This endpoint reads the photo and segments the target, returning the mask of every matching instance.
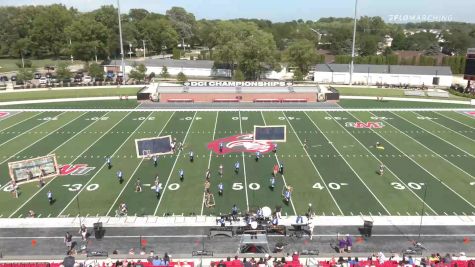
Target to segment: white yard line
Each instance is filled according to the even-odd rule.
[[[154,216],[155,216],[157,212],[161,202],[164,197],[166,190],[167,187],[171,177],[173,175],[176,164],[177,163],[181,153],[184,150],[180,150],[177,155],[175,160],[168,177],[164,187],[163,189],[163,193],[161,194],[158,202],[154,212]],[[183,140],[182,145],[183,147],[185,144],[185,142],[189,133],[190,130],[195,120],[196,114],[199,112],[195,111],[194,115]]]
[[[429,121],[434,123],[454,133],[459,135],[464,138],[472,142],[475,142],[475,140],[470,138],[471,137],[466,136],[461,133],[454,130],[436,121],[437,120],[430,119]],[[411,112],[419,116],[423,116],[420,114],[415,112]]]
[[[126,183],[123,187],[116,199],[114,201],[107,213],[106,216],[109,216],[109,214],[112,210],[121,196],[124,191],[125,190],[139,168],[142,164],[145,158],[146,157],[142,157],[142,158],[137,166]],[[165,128],[168,124],[175,113],[174,111],[164,125],[160,131],[157,136],[159,137]],[[154,113],[150,113],[146,120]]]
[[[27,120],[31,119],[40,115],[44,113],[46,111],[42,111],[44,112],[41,112],[37,114],[30,117],[24,119],[6,128],[2,129],[2,131],[4,131],[17,125]],[[18,112],[18,114],[22,113],[23,112]]]
[[[42,187],[26,201],[16,210],[11,214],[10,214],[9,218],[10,218],[17,212],[22,208],[38,194],[59,176],[55,176],[57,177],[52,178],[46,185]],[[52,151],[50,153],[54,152],[56,150],[60,147],[74,138],[81,133],[94,124],[100,120],[96,120],[70,138]],[[96,140],[90,145],[85,149],[84,149],[80,155],[79,155],[73,160],[69,163],[71,164],[79,158],[85,152],[100,139],[100,138]],[[107,111],[102,117],[106,116],[108,113]]]
[[[100,172],[107,164],[104,162],[100,168],[75,195],[68,203],[58,215],[58,216],[62,215],[62,214],[77,197],[90,183]],[[118,152],[123,145],[125,145],[130,138],[135,132],[146,120],[143,120],[139,125],[122,143],[114,152],[111,156],[112,157]],[[100,137],[96,140],[96,142],[101,139],[110,131],[114,128],[126,118],[128,117],[131,112],[129,112],[124,116],[107,131]]]
[[[370,130],[377,134],[377,135],[388,143],[390,144],[398,150],[406,157],[412,161],[418,166],[431,176],[437,181],[444,185],[445,187],[458,196],[473,208],[475,208],[475,206],[454,190],[450,187],[443,181],[438,178],[421,165],[409,156],[388,140],[381,135],[376,131],[374,129],[370,128]],[[374,114],[373,113],[369,113],[372,114],[374,117]]]
[[[467,152],[464,150],[446,140],[434,134],[420,126],[419,126],[403,117],[393,112],[390,112],[393,114],[406,121],[420,129],[443,141],[452,146],[458,149],[468,155],[475,158],[475,156],[468,152]],[[391,125],[391,124],[386,121],[386,123]],[[411,138],[415,140],[415,139],[411,137]],[[371,113],[372,114],[374,115],[375,114]]]
[[[468,125],[458,120],[447,116],[443,114],[436,111],[433,112],[448,119],[463,125],[472,129],[475,129],[475,127]],[[472,115],[471,117],[473,117]]]
[[[294,215],[297,215],[297,212],[295,208],[294,203],[293,201],[290,201],[294,212]],[[267,126],[267,124],[264,116],[262,110],[261,112],[260,111],[261,115],[261,116],[263,120],[265,126]],[[275,152],[274,155],[274,156],[278,165],[280,166],[280,163],[276,154]],[[285,186],[287,187],[287,183],[286,182],[285,177],[282,173],[282,178]]]
[[[65,124],[61,125],[57,128],[56,129],[51,131],[46,135],[44,136],[32,143],[22,149],[18,151],[14,154],[7,158],[3,161],[0,162],[0,165],[4,163],[15,156],[16,155],[20,154],[20,153],[29,148],[37,143],[41,141],[47,137],[53,134],[55,134],[55,132],[64,127],[75,121],[87,113],[84,113],[79,116]]]
[[[339,211],[340,211],[341,215],[344,215],[336,200],[331,192],[328,187],[327,184],[318,170],[311,157],[306,149],[303,144],[300,138],[297,134],[297,133],[288,119],[286,114],[282,111],[283,114],[288,124],[291,128],[293,132],[297,138],[301,146],[305,152],[310,162],[313,166],[324,186],[328,192],[335,204]]]
[[[386,169],[391,173],[412,193],[422,202],[436,215],[438,215],[438,213],[431,207],[413,191],[411,187],[407,186],[406,183],[401,180],[391,169],[386,166]],[[350,135],[367,151],[381,164],[383,164],[383,162],[370,151],[367,147],[362,144],[358,138],[357,138],[351,133],[342,125],[340,123],[336,122],[341,128],[342,128]],[[328,116],[333,117],[334,116],[327,112]],[[347,113],[352,116],[353,116],[351,113]]]
[[[215,136],[217,124],[219,113],[220,112],[216,112],[216,115],[214,127],[212,138],[213,141],[215,138]],[[203,195],[201,209],[200,215],[202,216],[203,215],[205,199],[205,193],[203,190]],[[212,157],[212,150],[210,150],[209,157],[208,165],[207,169],[211,169],[210,168]]]
[[[336,147],[317,125],[309,115],[305,112],[304,111],[305,114],[312,123],[321,133],[329,143],[338,153],[347,165],[353,172],[376,200],[380,204],[387,214],[392,215],[389,211],[380,200],[373,192],[368,186],[365,182],[360,176],[353,168],[345,158]]]
[[[247,176],[246,171],[245,156],[243,151],[241,154],[243,161],[243,170],[244,178],[245,186],[244,184],[245,190],[246,199],[247,211],[249,211],[249,200],[248,193]],[[242,125],[241,111],[239,111],[239,117],[240,129],[240,133],[243,134]]]
[[[420,142],[402,131],[399,132],[410,138],[428,150],[453,166],[464,173],[470,177],[470,178],[475,180],[475,177],[467,172],[463,169],[456,165],[451,161],[443,157],[442,156],[426,146]],[[387,124],[396,129],[398,128],[396,127],[395,127],[386,121]],[[424,129],[423,130],[427,132],[429,132]],[[375,115],[372,113],[371,113],[371,114]],[[420,127],[419,127],[419,128],[423,129]],[[439,139],[441,139],[440,136]],[[451,144],[448,142],[447,142],[447,143]],[[415,125],[414,123],[413,125]]]
[[[0,147],[7,143],[8,143],[13,140],[33,130],[47,123],[53,121],[51,120],[47,120],[37,125],[32,128],[31,128],[24,132],[6,141],[1,144],[0,143]],[[65,113],[65,111],[57,115],[54,117],[59,117],[61,115]]]

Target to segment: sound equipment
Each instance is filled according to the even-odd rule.
[[[93,224],[94,234],[96,239],[101,239],[103,238],[105,234],[105,229],[104,231],[102,222],[98,222]]]
[[[371,221],[364,221],[364,224],[362,229],[361,234],[366,237],[371,237],[372,233],[373,222]]]
[[[433,77],[432,85],[439,85],[440,79],[440,77]]]
[[[213,256],[213,251],[209,251],[203,250],[201,251],[194,251],[192,252],[192,256]]]
[[[91,251],[87,253],[87,257],[108,257],[108,252],[106,251]]]
[[[467,51],[465,66],[464,75],[464,79],[469,80],[475,80],[475,48],[469,48]]]

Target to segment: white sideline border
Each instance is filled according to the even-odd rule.
[[[90,226],[97,222],[102,222],[104,227],[123,227],[127,228],[140,227],[217,227],[216,220],[217,216],[192,216],[188,217],[180,216],[171,216],[167,217],[149,216],[139,217],[135,216],[119,217],[102,216],[100,217],[79,217],[57,218],[22,218],[0,219],[0,228],[77,228],[80,222]],[[313,220],[316,226],[362,226],[366,220],[373,221],[373,226],[419,226],[421,222],[421,216],[315,216]],[[475,216],[422,216],[422,226],[473,226],[475,223]],[[297,216],[288,216],[283,218],[279,221],[279,225],[289,226],[295,223]],[[239,223],[234,223],[233,226],[246,226],[242,219]],[[307,218],[304,216],[304,223],[307,223]]]
[[[238,108],[234,109],[212,108],[166,108],[128,109],[69,109],[65,108],[61,109],[1,109],[0,105],[0,111],[9,112],[61,112],[89,112],[87,111],[96,112],[129,112],[133,111],[136,112],[177,112],[181,111],[186,112],[198,112],[202,111],[205,112],[209,111],[216,112],[214,111],[231,112],[241,111],[270,112],[294,111],[311,112],[333,112],[337,111],[346,112],[381,111],[404,111],[448,111],[471,112],[475,111],[475,108],[370,108],[366,109],[356,108],[351,108],[347,109],[343,108]]]

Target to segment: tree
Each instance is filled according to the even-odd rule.
[[[304,76],[301,70],[300,69],[296,69],[294,72],[293,79],[295,81],[303,81],[304,77]]]
[[[188,80],[187,76],[182,72],[179,72],[177,75],[177,80],[182,83],[187,82]]]
[[[244,81],[245,79],[244,75],[242,71],[238,69],[239,70],[234,71],[234,73],[232,79],[235,81]]]
[[[378,49],[378,45],[379,39],[377,36],[373,35],[365,34],[366,35],[362,35],[358,38],[359,54],[359,55],[364,56],[375,55]]]
[[[33,69],[23,68],[19,70],[17,74],[17,80],[23,82],[28,81],[33,79]]]
[[[172,7],[171,9],[166,11],[166,14],[173,26],[173,27],[179,35],[181,40],[188,41],[192,38],[194,29],[196,24],[195,18],[193,14],[187,12],[184,8],[180,7]]]
[[[295,42],[291,45],[289,47],[285,52],[284,58],[293,66],[297,66],[301,73],[308,73],[310,66],[316,63],[317,59],[317,55],[315,46],[313,42],[306,40],[302,39]]]
[[[30,31],[31,40],[34,54],[41,57],[52,55],[56,57],[60,55],[62,48],[67,45],[67,41],[64,37],[65,28],[72,23],[74,17],[72,12],[62,5],[56,4],[44,7],[33,19],[33,25]]]
[[[167,19],[163,18],[158,19],[152,18],[147,18],[138,23],[138,28],[140,29],[140,33],[147,42],[147,46],[152,50],[159,52],[170,49],[174,47],[178,44],[178,34],[173,28],[171,24]]]
[[[169,78],[170,77],[170,73],[169,75],[168,70],[166,66],[162,66],[162,70],[160,74],[159,75],[160,78],[165,79]]]
[[[446,41],[444,44],[445,48],[449,50],[454,52],[459,55],[464,55],[466,52],[468,48],[472,47],[475,43],[475,36],[472,37],[471,35],[466,33],[461,30],[463,29],[454,28],[456,29],[451,29],[450,32],[446,32],[444,33],[444,37]]]
[[[89,65],[88,72],[91,77],[95,79],[101,79],[101,81],[104,77],[104,70],[102,66],[96,63],[93,63]]]
[[[57,68],[56,71],[56,75],[58,80],[61,81],[68,79],[71,79],[73,76],[72,72],[69,70],[69,66],[67,63],[63,62],[62,62],[60,63],[59,63]]]
[[[100,58],[105,58],[108,54],[107,48],[108,46],[108,36],[106,27],[102,24],[94,20],[92,17],[83,15],[77,19],[65,30],[67,35],[72,41],[71,50],[72,48],[72,53],[76,59],[87,61],[93,60],[96,54]]]
[[[145,80],[147,68],[146,67],[144,64],[141,64],[134,66],[134,69],[130,71],[129,78],[134,79],[140,81],[138,82]]]

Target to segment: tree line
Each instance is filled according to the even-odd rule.
[[[197,20],[193,14],[180,7],[173,7],[164,14],[153,13],[143,9],[132,9],[127,13],[122,15],[122,26],[125,52],[146,46],[148,55],[166,53],[172,53],[179,58],[182,45],[205,48],[200,58],[214,60],[216,66],[230,68],[236,79],[258,79],[264,71],[280,69],[280,63],[286,63],[302,74],[307,73],[311,66],[324,61],[324,56],[317,53],[318,49],[323,49],[334,55],[343,55],[335,57],[337,62],[347,62],[347,55],[351,54],[351,46],[353,22],[351,18],[322,18],[316,21],[297,20],[279,23],[274,23],[268,20],[250,19],[220,20]],[[59,4],[43,6],[0,7],[0,57],[9,58],[45,58],[68,59],[70,55],[79,60],[90,61],[96,58],[103,61],[120,58],[119,33],[116,8],[110,5],[88,12],[80,12],[76,9]],[[441,52],[448,55],[463,56],[467,48],[475,46],[475,24],[454,22],[438,23],[426,22],[422,23],[394,24],[387,23],[380,17],[371,17],[363,16],[357,20],[357,32],[356,49],[358,62],[378,62],[374,64],[390,64],[395,62],[393,50],[413,50],[422,51],[424,57],[429,58]],[[460,69],[460,60],[449,57],[442,64],[454,65],[453,69]],[[381,47],[388,35],[393,38],[392,47]],[[417,59],[417,62],[424,61],[427,66],[433,63],[429,59]],[[429,29],[439,30],[433,33]],[[383,56],[376,56],[382,52]]]

